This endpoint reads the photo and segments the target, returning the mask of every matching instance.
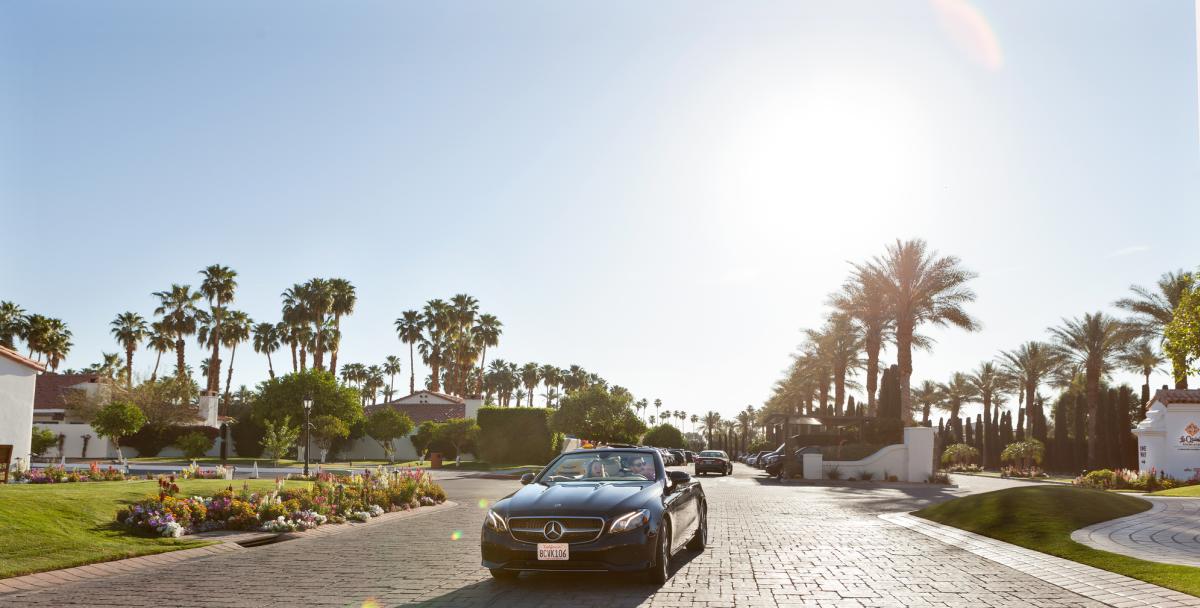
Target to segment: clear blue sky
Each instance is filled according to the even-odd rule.
[[[1192,2],[935,2],[308,3],[6,2],[0,5],[0,222],[4,234],[0,297],[69,322],[77,343],[65,366],[82,367],[117,349],[107,324],[120,311],[153,312],[151,293],[175,282],[197,283],[199,268],[221,262],[240,271],[237,305],[258,320],[277,321],[280,290],[313,276],[343,276],[359,287],[359,310],[346,322],[342,361],[376,362],[404,351],[391,329],[395,316],[430,299],[468,291],[506,324],[501,346],[488,357],[583,366],[672,409],[733,411],[763,401],[800,339],[800,329],[820,324],[824,299],[846,274],[847,262],[875,255],[891,238],[921,236],[977,271],[979,333],[935,332],[937,350],[917,356],[915,378],[943,379],[1043,332],[1062,317],[1105,308],[1133,283],[1150,284],[1164,271],[1200,265],[1195,15]],[[235,385],[265,378],[265,360],[244,348],[237,356]],[[137,372],[148,372],[153,356],[138,355]]]

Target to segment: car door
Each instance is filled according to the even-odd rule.
[[[669,492],[664,499],[672,524],[672,547],[677,548],[690,539],[695,531],[698,519],[697,482],[692,482],[668,486]]]

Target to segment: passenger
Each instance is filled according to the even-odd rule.
[[[641,457],[637,457],[632,464],[632,472],[637,475],[641,475],[646,479],[652,481],[656,479],[656,474],[654,464]]]
[[[588,478],[602,478],[607,477],[607,472],[602,461],[598,460],[593,460],[588,466],[586,476]]]

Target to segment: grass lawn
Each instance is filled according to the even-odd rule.
[[[1099,568],[1200,597],[1200,568],[1156,563],[1096,550],[1069,539],[1072,531],[1092,524],[1141,512],[1152,507],[1149,502],[1121,494],[1073,487],[1043,486],[1029,486],[1002,490],[955,499],[917,511],[913,515],[1042,552]]]
[[[1194,486],[1189,486],[1160,491],[1149,494],[1151,496],[1164,496],[1187,497],[1200,497],[1200,485],[1192,485]]]
[[[197,540],[156,538],[136,536],[115,522],[115,515],[120,506],[157,493],[157,481],[128,481],[49,484],[16,484],[0,485],[0,578],[123,558],[201,546],[209,543]],[[221,480],[180,480],[178,484],[183,495],[208,495],[229,486],[232,482]],[[253,490],[274,489],[274,480],[247,480]],[[243,481],[233,481],[234,488],[240,488]]]

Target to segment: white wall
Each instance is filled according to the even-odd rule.
[[[19,457],[27,467],[31,446],[34,394],[36,387],[36,370],[5,357],[0,357],[0,444],[13,446],[12,458],[14,465]]]
[[[341,460],[383,460],[387,457],[381,445],[375,440],[369,437],[363,437],[352,444],[350,448],[340,451],[336,456]],[[418,456],[409,436],[395,440],[395,460],[400,461],[416,460]],[[314,457],[320,456],[315,444],[313,450]]]
[[[1143,472],[1153,470],[1162,472],[1177,479],[1189,479],[1200,474],[1200,429],[1200,403],[1173,403],[1168,406],[1156,400],[1147,411],[1147,416],[1134,431],[1138,437],[1139,449],[1139,470]],[[1190,425],[1194,425],[1192,435],[1187,432]]]
[[[870,472],[875,480],[885,480],[887,476],[896,476],[898,481],[917,482],[926,482],[933,472],[934,438],[934,429],[926,427],[905,427],[903,437],[905,443],[886,446],[875,453],[861,460],[849,461],[821,461],[821,471],[826,475],[835,468],[839,471],[843,479],[857,478],[863,471]],[[805,455],[805,471],[810,470],[808,455]],[[815,469],[815,458],[813,464]]]

